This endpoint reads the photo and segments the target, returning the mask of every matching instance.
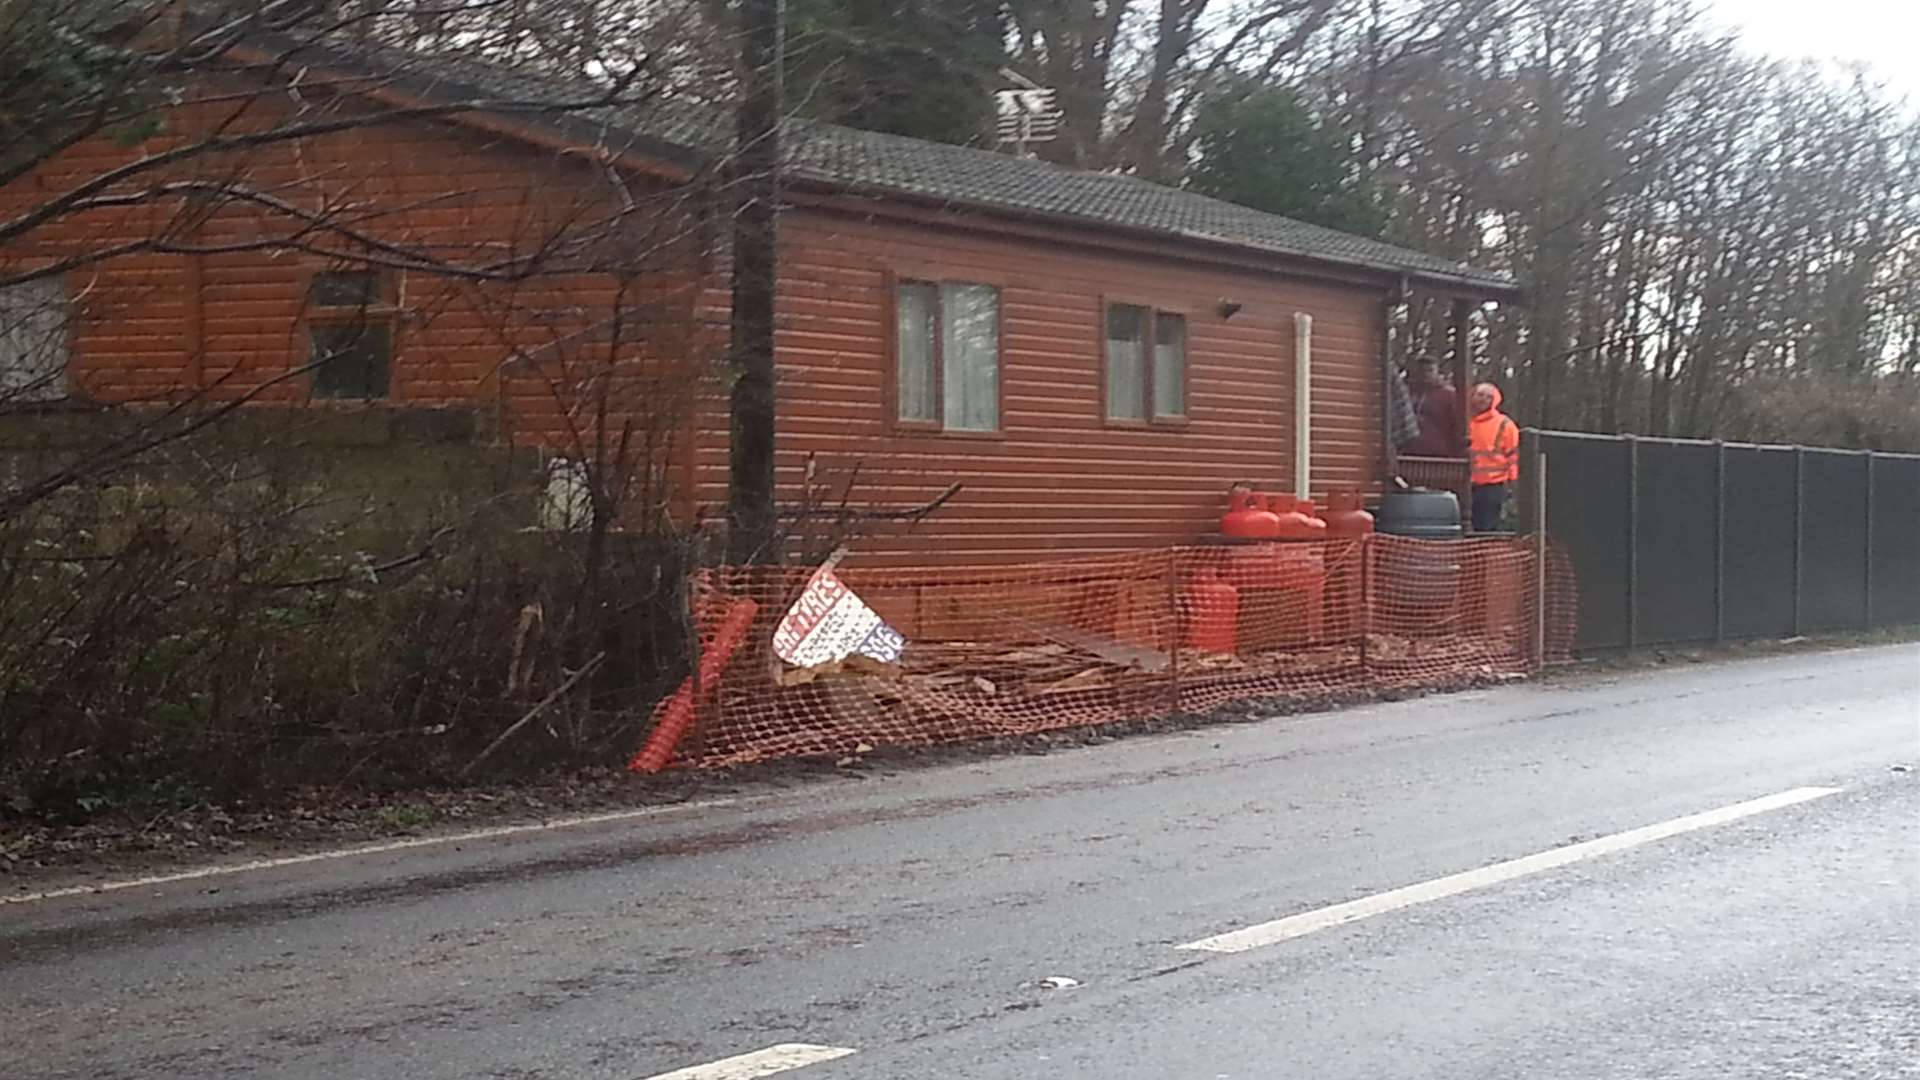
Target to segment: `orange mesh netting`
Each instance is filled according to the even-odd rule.
[[[1380,535],[1359,539],[1179,548],[988,570],[839,570],[839,580],[907,639],[897,664],[859,658],[796,669],[774,655],[774,632],[814,575],[814,568],[729,568],[702,572],[694,588],[695,619],[712,642],[717,627],[751,616],[751,629],[725,655],[703,656],[702,670],[719,672],[697,688],[694,719],[655,733],[646,765],[725,766],[785,757],[850,754],[877,747],[909,747],[1211,711],[1245,701],[1330,699],[1364,691],[1444,686],[1521,673],[1570,651],[1574,621],[1571,569],[1556,550],[1541,574],[1534,538],[1508,536],[1437,542]],[[1536,619],[1545,583],[1545,620]]]

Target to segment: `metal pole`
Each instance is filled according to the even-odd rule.
[[[1534,457],[1535,488],[1534,497],[1535,559],[1533,651],[1534,671],[1539,672],[1546,664],[1548,555],[1549,542],[1548,487],[1548,454],[1536,437],[1536,451]]]
[[[1466,299],[1454,299],[1452,306],[1451,344],[1453,352],[1453,371],[1456,382],[1457,413],[1461,421],[1460,441],[1454,449],[1454,455],[1460,460],[1465,470],[1455,474],[1456,492],[1462,499],[1462,510],[1471,532],[1471,440],[1470,433],[1472,377],[1471,342],[1471,320],[1474,304]]]
[[[1632,434],[1624,437],[1628,450],[1628,490],[1624,517],[1626,530],[1626,648],[1630,651],[1637,649],[1639,639],[1638,614],[1637,610],[1638,550],[1637,532],[1640,488],[1639,481],[1640,456],[1638,438]]]
[[[1865,556],[1863,571],[1863,629],[1870,629],[1874,626],[1873,597],[1875,506],[1875,468],[1877,455],[1867,450],[1864,454],[1866,474],[1865,498],[1865,534],[1864,538]]]
[[[1805,448],[1796,445],[1793,449],[1794,459],[1794,517],[1793,550],[1792,613],[1791,633],[1795,636],[1800,636],[1802,625],[1802,599],[1804,560],[1804,472]]]
[[[1726,494],[1725,485],[1726,463],[1726,448],[1723,440],[1715,440],[1714,544],[1714,640],[1717,644],[1725,638],[1726,577],[1725,567],[1726,553]]]
[[[1523,477],[1536,475],[1540,463],[1545,454],[1543,432],[1526,427],[1522,432],[1521,446],[1525,461],[1522,472]],[[1521,491],[1516,487],[1513,498],[1522,499],[1521,531],[1535,531],[1541,527],[1541,516],[1537,488],[1523,498]]]
[[[1360,577],[1358,625],[1359,629],[1358,659],[1363,676],[1367,673],[1369,664],[1369,641],[1371,633],[1373,604],[1373,558],[1374,534],[1366,534],[1359,538]]]
[[[1176,715],[1180,713],[1181,664],[1184,633],[1179,591],[1178,558],[1169,550],[1164,576],[1166,589],[1165,594],[1171,615],[1172,639],[1169,650],[1170,658],[1170,715]],[[1197,617],[1197,613],[1191,613],[1189,617]]]
[[[1380,325],[1381,329],[1380,429],[1382,444],[1381,464],[1383,473],[1382,481],[1389,484],[1398,474],[1398,449],[1394,442],[1394,433],[1390,411],[1390,403],[1393,399],[1391,381],[1398,377],[1394,363],[1395,346],[1394,331],[1394,317],[1396,306],[1399,302],[1399,290],[1386,294],[1382,304]]]

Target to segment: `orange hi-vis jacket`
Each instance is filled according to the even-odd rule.
[[[1515,482],[1519,477],[1519,430],[1516,424],[1499,409],[1503,398],[1500,390],[1491,384],[1480,384],[1491,392],[1493,404],[1487,411],[1473,415],[1470,421],[1470,439],[1471,481],[1474,487]]]

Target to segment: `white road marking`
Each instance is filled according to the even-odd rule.
[[[649,1077],[644,1080],[752,1080],[851,1055],[858,1052],[854,1049],[808,1044],[778,1044],[758,1051]]]
[[[688,802],[587,815],[535,823],[492,827],[451,834],[413,838],[233,864],[209,866],[185,871],[21,894],[0,896],[0,906],[38,902],[61,898],[177,883],[439,845],[477,841],[658,816],[669,813],[734,806],[744,800],[726,798],[696,802]]]
[[[1710,827],[1836,794],[1841,788],[1803,787],[1713,810],[1586,841],[1267,922],[1181,945],[1180,949],[1224,953],[1235,953],[1268,946],[1362,919],[1528,876],[1692,831]]]

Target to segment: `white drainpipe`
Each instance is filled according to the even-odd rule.
[[[1297,311],[1294,316],[1296,361],[1295,368],[1295,455],[1296,497],[1303,500],[1310,498],[1311,482],[1311,379],[1312,315]]]

